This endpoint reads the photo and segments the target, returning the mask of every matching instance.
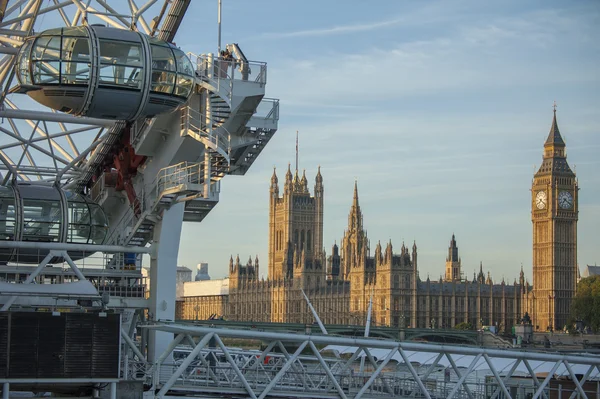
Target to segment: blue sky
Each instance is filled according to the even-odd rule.
[[[402,244],[416,240],[419,250],[419,267],[422,278],[438,278],[443,273],[447,247],[453,231],[456,235],[464,271],[469,278],[481,262],[497,281],[504,277],[512,283],[522,265],[531,280],[531,250],[530,187],[535,165],[541,163],[543,143],[550,128],[553,100],[558,102],[558,123],[567,144],[568,160],[577,173],[580,186],[579,265],[600,263],[599,235],[600,219],[600,42],[600,1],[505,1],[501,2],[459,1],[322,1],[223,0],[223,43],[238,42],[249,59],[269,62],[267,96],[281,98],[280,129],[245,177],[226,177],[222,183],[221,201],[202,224],[184,224],[178,263],[193,268],[199,261],[208,261],[212,278],[226,276],[229,256],[238,254],[243,261],[258,254],[266,274],[268,237],[268,189],[273,166],[281,178],[295,155],[295,131],[300,130],[300,169],[306,169],[311,187],[320,164],[325,184],[325,216],[324,241],[328,254],[335,240],[340,241],[347,223],[354,181],[358,179],[360,200],[371,245],[391,239],[398,253]],[[216,1],[193,1],[175,40],[186,51],[205,53],[216,49]]]

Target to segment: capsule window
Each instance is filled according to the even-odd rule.
[[[90,232],[90,211],[85,201],[79,196],[74,194],[69,196],[68,201],[68,219],[67,242],[74,243],[88,243]]]
[[[19,53],[18,60],[18,68],[17,72],[20,82],[24,84],[32,84],[31,77],[29,66],[30,66],[30,53],[32,45],[34,40],[27,40],[23,46]]]
[[[63,37],[62,43],[61,66],[61,83],[66,84],[80,84],[84,85],[89,83],[91,62],[90,59],[90,55],[89,42],[87,38],[79,37]]]
[[[105,214],[99,205],[90,203],[88,203],[89,208],[91,217],[90,224],[91,228],[90,237],[90,244],[102,244],[106,237],[108,230],[108,225]]]
[[[151,91],[161,93],[172,94],[174,89],[176,77],[175,73],[176,69],[175,58],[170,48],[151,44],[152,58],[152,64]]]
[[[15,199],[12,190],[5,188],[0,188],[0,240],[14,240],[16,232],[16,214]]]
[[[23,237],[23,241],[53,242],[59,241],[60,227],[62,219],[62,214],[60,201],[56,200],[23,199],[23,222],[24,220]]]
[[[107,40],[100,40],[100,60],[99,84],[106,86],[116,86],[136,90],[141,90],[143,71],[143,62],[141,45],[137,43],[122,42]]]
[[[61,38],[58,36],[42,36],[35,40],[31,54],[33,83],[38,84],[58,84],[60,75],[60,48]]]
[[[194,75],[194,69],[192,64],[188,57],[180,50],[174,49],[174,53],[177,60],[177,69],[180,73],[192,76]]]
[[[188,97],[192,89],[193,85],[193,78],[182,75],[177,76],[177,83],[175,91],[175,95],[183,97]]]

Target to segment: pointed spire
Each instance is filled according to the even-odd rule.
[[[291,181],[292,179],[291,166],[289,162],[288,164],[288,168],[286,174],[286,182]]]
[[[318,171],[316,176],[315,181],[317,184],[322,184],[323,180],[321,173],[320,166],[319,164],[318,169]]]
[[[357,179],[355,179],[354,191],[353,196],[353,207],[359,207],[358,192],[357,183]]]
[[[271,179],[271,188],[276,188],[278,184],[278,179],[276,173],[276,169],[277,168],[273,167],[273,173]]]
[[[556,111],[556,102],[554,102],[553,109],[554,107],[553,114],[553,119],[551,128],[549,134],[545,143],[545,146],[554,145],[565,146],[565,143],[560,133],[559,128],[557,124]]]
[[[303,192],[308,192],[308,182],[306,176],[306,170],[303,170],[303,173],[301,181],[302,189]]]

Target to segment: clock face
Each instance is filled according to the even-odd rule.
[[[560,208],[565,209],[571,209],[573,206],[573,198],[571,193],[567,191],[562,191],[559,193],[558,200],[558,204]]]
[[[536,194],[535,201],[536,207],[539,209],[543,209],[546,207],[547,197],[546,192],[544,191],[540,191]]]

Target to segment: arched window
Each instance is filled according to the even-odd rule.
[[[307,232],[307,247],[308,249],[312,248],[312,241],[311,232],[309,229]]]
[[[300,248],[301,250],[304,249],[305,239],[305,232],[303,229],[301,232],[301,239]]]
[[[297,246],[298,243],[299,237],[299,231],[297,230],[295,230],[294,235],[294,242]]]

